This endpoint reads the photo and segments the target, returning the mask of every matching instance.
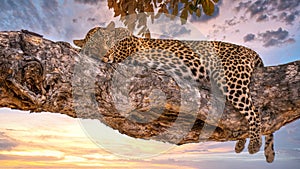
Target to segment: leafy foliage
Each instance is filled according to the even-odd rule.
[[[181,24],[185,24],[189,15],[195,15],[199,17],[201,16],[202,11],[207,15],[212,15],[215,8],[215,4],[220,0],[108,0],[108,5],[109,9],[113,8],[115,14],[114,17],[120,16],[120,19],[132,33],[136,27],[140,29],[139,34],[145,37],[150,38],[150,32],[147,26],[147,18],[151,17],[150,18],[152,22],[163,14],[164,14],[171,19],[173,19],[177,16],[179,16],[181,20]]]

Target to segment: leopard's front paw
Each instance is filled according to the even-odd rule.
[[[242,140],[238,140],[236,143],[235,148],[235,152],[238,153],[242,152],[245,146],[246,140],[247,139],[240,139]]]
[[[248,146],[248,152],[251,154],[257,153],[259,151],[262,144],[262,142],[261,137],[257,137],[259,138],[254,138],[250,139],[250,142]]]

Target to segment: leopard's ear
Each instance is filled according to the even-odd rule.
[[[107,30],[111,30],[115,29],[115,24],[112,20],[107,26],[106,28]]]
[[[73,40],[73,43],[77,46],[81,48],[84,46],[84,40],[82,39],[80,40]]]

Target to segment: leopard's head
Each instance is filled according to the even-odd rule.
[[[96,27],[90,30],[86,35],[84,39],[74,40],[73,39],[73,43],[77,46],[80,47],[82,51],[86,54],[87,53],[95,56],[99,58],[103,57],[109,50],[111,48],[119,41],[127,37],[132,36],[132,34],[128,29],[119,27],[115,29],[115,24],[116,23],[112,22],[106,27]]]
[[[73,39],[73,43],[77,46],[81,48],[83,48],[88,41],[92,38],[97,31],[100,31],[98,30],[102,28],[98,27],[94,27],[96,28],[93,28],[90,30],[89,31],[86,35],[84,39],[74,40]]]

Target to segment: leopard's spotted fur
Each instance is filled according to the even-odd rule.
[[[119,63],[127,59],[132,59],[132,62],[137,62],[148,65],[152,68],[171,70],[177,75],[187,79],[192,79],[198,82],[202,80],[208,80],[213,81],[223,93],[227,99],[249,122],[250,136],[250,142],[248,146],[248,150],[250,154],[258,152],[261,146],[261,126],[260,114],[254,106],[250,96],[249,85],[251,76],[254,69],[263,66],[263,62],[257,53],[246,47],[229,43],[217,41],[187,41],[139,38],[132,35],[129,31],[124,28],[116,28],[112,29],[111,24],[106,28],[93,28],[87,35],[85,39],[73,42],[78,46],[83,48],[95,33],[101,31],[106,33],[113,32],[117,43],[110,42],[108,46],[112,46],[101,59],[107,63]],[[266,137],[266,146],[265,150],[268,150],[266,157],[268,162],[272,162],[274,158],[273,141],[272,134]],[[244,149],[245,140],[239,140],[236,145],[236,153],[240,152]]]

